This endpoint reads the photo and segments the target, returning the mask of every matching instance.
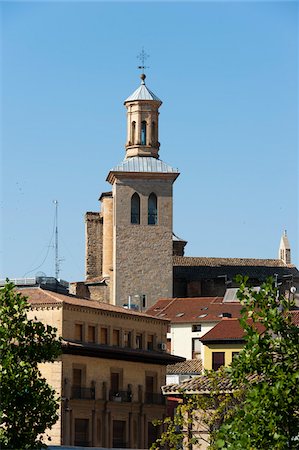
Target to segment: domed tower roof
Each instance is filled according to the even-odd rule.
[[[141,77],[141,85],[125,100],[124,105],[128,102],[142,100],[148,101],[148,100],[152,101],[156,101],[162,104],[162,101],[150,90],[148,88],[145,83],[146,74],[142,74]]]

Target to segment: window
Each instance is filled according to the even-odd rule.
[[[134,121],[132,122],[131,135],[131,140],[132,144],[135,144],[135,138],[136,122]]]
[[[112,447],[115,448],[125,448],[127,447],[126,436],[126,423],[125,421],[117,420],[113,420],[113,424],[112,429],[113,427]]]
[[[124,331],[124,346],[130,348],[131,346],[132,337],[132,333],[129,331]]]
[[[83,339],[83,325],[81,324],[75,324],[75,340],[80,341],[84,340]]]
[[[77,388],[80,388],[82,385],[82,370],[77,368],[74,368],[73,371],[73,386]]]
[[[112,345],[115,346],[119,346],[120,344],[120,331],[116,329],[114,329],[113,332],[113,340]]]
[[[108,332],[107,328],[101,328],[101,332],[100,343],[106,345],[108,344]]]
[[[201,324],[196,324],[192,325],[192,332],[200,332],[201,330]]]
[[[96,339],[96,330],[95,326],[93,326],[89,325],[88,328],[88,342],[93,343],[95,343]]]
[[[212,352],[212,368],[213,370],[217,370],[222,366],[225,364],[225,353],[223,352]]]
[[[142,349],[142,335],[141,333],[137,333],[136,336],[136,348],[138,349]]]
[[[193,338],[192,341],[192,359],[196,359],[201,352],[201,342],[199,338]]]
[[[88,447],[90,444],[88,437],[89,433],[89,420],[87,419],[75,419],[75,443],[74,441],[75,446],[84,446]]]
[[[148,223],[149,225],[153,225],[157,224],[157,196],[153,193],[151,193],[148,200]]]
[[[147,349],[149,350],[153,350],[154,346],[154,336],[152,335],[148,335],[147,340]]]
[[[131,223],[134,224],[140,224],[140,198],[138,194],[136,193],[134,193],[131,198]]]
[[[119,393],[120,387],[120,373],[118,372],[111,372],[110,381],[111,387],[111,391],[112,395]]]
[[[142,121],[141,124],[141,145],[146,145],[146,143],[147,135],[146,137],[147,131],[147,125],[146,121]]]

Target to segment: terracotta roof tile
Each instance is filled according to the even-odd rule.
[[[207,343],[211,341],[218,341],[220,342],[224,340],[243,340],[246,334],[245,330],[241,326],[238,319],[234,318],[224,318],[219,322],[209,331],[203,336],[200,339],[202,342]],[[254,328],[256,328],[259,333],[263,333],[265,331],[265,327],[261,324],[254,324]],[[250,318],[249,321],[251,325],[253,322]]]
[[[216,391],[219,393],[232,393],[235,389],[233,386],[232,382],[228,375],[222,377],[222,378],[215,387],[215,382],[211,380],[211,378],[205,375],[201,375],[191,379],[180,384],[176,384],[168,385],[162,387],[162,391],[164,395],[200,394],[209,394]],[[250,375],[248,378],[249,381],[257,380],[257,375]]]
[[[209,267],[218,266],[257,266],[280,267],[295,267],[292,265],[287,265],[280,259],[267,259],[245,258],[232,258],[210,257],[192,257],[178,256],[174,256],[173,259],[174,266],[211,266]]]
[[[297,326],[299,327],[299,310],[294,310],[290,311],[290,312],[292,319],[292,323]]]
[[[174,364],[167,365],[167,373],[168,375],[173,374],[200,374],[202,371],[202,361],[199,359],[191,359],[193,360],[188,360]]]
[[[29,303],[33,306],[52,305],[67,305],[83,307],[105,311],[114,312],[132,316],[137,316],[145,318],[151,318],[160,319],[146,314],[131,310],[118,306],[113,305],[106,303],[95,301],[77,297],[76,296],[66,295],[47,290],[38,287],[36,288],[18,288],[17,291],[21,293],[28,298]]]
[[[223,303],[223,297],[195,297],[193,298],[183,298],[161,299],[159,300],[147,310],[147,314],[161,318],[168,319],[173,323],[190,323],[213,322],[220,322],[223,313],[228,313],[235,317],[240,318],[240,311],[242,307],[239,302]]]

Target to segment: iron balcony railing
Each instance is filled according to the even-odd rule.
[[[128,391],[110,391],[109,394],[109,399],[110,401],[119,402],[131,402],[132,400],[132,392]]]
[[[165,403],[165,398],[162,394],[158,393],[145,392],[145,403],[148,404],[164,405]]]
[[[95,399],[95,388],[89,388],[73,386],[72,389],[72,394],[71,398],[74,399],[86,399],[91,400]]]

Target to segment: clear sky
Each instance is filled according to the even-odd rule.
[[[174,233],[188,241],[185,254],[193,256],[276,258],[282,230],[287,229],[292,251],[292,260],[298,267],[298,162],[297,158],[298,106],[298,6],[296,2],[69,2],[13,2],[1,2],[2,24],[1,121],[1,217],[2,221],[1,278],[31,276],[41,271],[50,276],[54,275],[53,222],[54,218],[54,200],[58,200],[60,277],[69,281],[83,280],[85,254],[84,215],[86,211],[98,211],[100,193],[111,189],[105,180],[109,170],[123,159],[126,128],[126,112],[122,102],[139,86],[138,55],[143,45],[148,55],[147,85],[163,102],[160,112],[160,158],[181,171],[174,187]]]

